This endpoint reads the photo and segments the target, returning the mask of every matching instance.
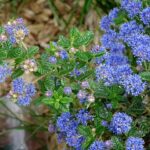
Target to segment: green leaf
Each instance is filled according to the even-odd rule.
[[[54,99],[52,98],[46,97],[45,96],[42,100],[43,103],[47,105],[53,105],[54,103]]]
[[[24,72],[21,68],[19,68],[15,70],[12,74],[12,78],[14,79],[22,75]]]
[[[82,147],[84,150],[89,148],[92,143],[93,143],[94,139],[93,137],[86,137],[86,138],[83,144],[82,143]]]
[[[82,61],[87,62],[92,58],[92,54],[89,52],[78,51],[76,54],[76,57]]]
[[[85,34],[83,36],[84,45],[87,45],[93,40],[94,36],[93,32],[89,31],[85,32]]]
[[[75,28],[71,28],[70,33],[70,34],[71,43],[75,43],[73,42],[78,39],[80,37],[80,33],[78,29],[74,27]]]
[[[5,31],[4,27],[1,26],[0,29],[0,34],[3,34]]]
[[[7,57],[7,51],[3,49],[0,49],[0,59],[6,59]]]
[[[46,80],[45,78],[44,83],[45,89],[50,90],[48,89],[54,90],[55,86],[55,82],[53,77],[48,77],[50,76],[46,77]]]
[[[58,41],[58,45],[62,46],[64,48],[69,48],[71,45],[70,41],[66,38],[64,36],[60,36]]]
[[[144,72],[140,73],[141,78],[146,81],[150,81],[150,72],[148,71],[146,72]]]
[[[120,11],[117,18],[114,19],[114,21],[116,25],[120,25],[128,21],[127,19],[128,17],[126,11]]]
[[[46,50],[48,53],[55,52],[57,49],[54,42],[50,42],[49,47],[50,48],[46,48]]]
[[[83,34],[84,35],[78,36],[80,37],[75,40],[74,41],[73,46],[76,48],[81,47],[79,46],[87,45],[93,40],[94,34],[92,32],[88,31]]]
[[[61,103],[66,104],[67,104],[73,101],[74,100],[70,97],[64,97],[61,99]]]
[[[81,126],[81,124],[78,128],[79,133],[85,137],[91,136],[92,134],[92,132],[89,126]]]
[[[33,100],[32,102],[33,102],[35,106],[37,106],[41,105],[42,100],[46,97],[43,96],[42,96],[38,97],[38,98]]]
[[[22,49],[17,47],[15,48],[13,48],[9,50],[8,55],[9,58],[15,58],[24,57],[25,59],[26,56]]]
[[[132,103],[128,106],[127,111],[128,114],[135,115],[139,115],[139,116],[143,114],[145,109],[143,102],[142,104],[142,99],[139,95],[139,97],[133,97],[132,99]]]
[[[38,53],[39,49],[39,47],[35,46],[31,46],[33,47],[28,48],[28,52],[27,53],[28,57],[32,57],[36,54]]]
[[[70,74],[71,70],[72,72],[75,66],[75,63],[64,63],[66,64],[62,65],[62,67],[59,73],[60,73],[60,75],[68,74],[69,72]]]
[[[79,76],[79,77],[76,78],[79,80],[84,80],[84,79],[89,77],[93,75],[94,74],[94,70],[91,70],[87,71]]]
[[[120,138],[119,140],[119,137],[114,136],[113,135],[111,139],[113,143],[113,149],[118,150],[123,150],[124,148],[123,144],[122,143]]]
[[[55,108],[58,109],[59,109],[60,105],[59,102],[56,102],[55,104]]]

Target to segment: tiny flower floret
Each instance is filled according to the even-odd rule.
[[[27,59],[29,60],[25,60],[24,65],[23,63],[22,67],[26,74],[28,74],[32,72],[36,72],[37,70],[37,65],[34,59]]]
[[[64,89],[64,93],[67,95],[69,95],[73,92],[72,91],[71,87],[65,87]]]

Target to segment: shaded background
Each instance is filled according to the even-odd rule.
[[[99,29],[99,22],[101,17],[106,14],[111,9],[117,5],[116,0],[0,0],[0,25],[4,24],[10,19],[20,17],[24,18],[27,25],[30,31],[30,35],[25,40],[28,45],[36,45],[43,49],[48,46],[49,41],[54,41],[58,39],[58,35],[62,34],[67,35],[69,29],[74,26],[78,27],[81,30],[92,30],[95,35],[94,44],[99,44],[99,38],[102,32]],[[26,108],[22,108],[17,114],[15,112],[13,115],[12,111],[5,103],[1,102],[0,107],[0,150],[12,150],[11,142],[12,140],[9,136],[12,130],[14,131],[21,130],[25,130],[25,143],[27,144],[28,150],[63,150],[64,144],[59,145],[57,144],[55,135],[48,133],[47,127],[51,114],[49,109],[43,106],[35,105]],[[17,126],[9,125],[8,118],[14,118],[21,123]],[[3,87],[7,88],[7,85],[0,85]],[[22,148],[16,148],[16,150],[20,150]],[[1,87],[0,89],[1,94]]]

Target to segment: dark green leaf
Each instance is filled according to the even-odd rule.
[[[140,73],[141,78],[146,81],[150,81],[150,72],[146,71],[148,72],[144,72]]]
[[[16,69],[13,73],[12,76],[13,80],[14,79],[22,75],[24,72],[21,68]]]
[[[28,48],[27,56],[29,57],[33,57],[34,55],[38,53],[39,49],[39,47],[35,46],[31,46],[33,47]]]
[[[58,41],[58,45],[62,46],[64,48],[69,48],[71,45],[70,41],[66,38],[64,36],[60,36]]]

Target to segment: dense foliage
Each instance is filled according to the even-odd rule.
[[[28,29],[26,28],[22,19],[20,18],[9,22],[0,28],[0,83],[7,82],[9,77],[10,87],[9,91],[5,91],[7,97],[22,106],[26,106],[30,104],[36,105],[43,104],[48,106],[52,113],[52,117],[48,128],[50,132],[56,132],[59,142],[65,141],[68,147],[78,150],[84,149],[93,150],[104,150],[108,149],[121,150],[142,150],[150,148],[149,142],[150,136],[150,92],[149,88],[150,76],[150,6],[149,0],[122,0],[120,8],[114,8],[108,15],[103,17],[100,23],[101,29],[105,32],[101,38],[101,45],[96,45],[89,51],[87,47],[95,35],[91,32],[80,32],[75,28],[70,29],[69,37],[60,36],[58,42],[50,42],[49,47],[43,52],[39,51],[38,47],[34,46],[26,46],[23,40],[29,33]],[[34,80],[29,83],[23,78],[25,74],[34,75]]]

